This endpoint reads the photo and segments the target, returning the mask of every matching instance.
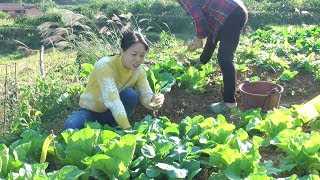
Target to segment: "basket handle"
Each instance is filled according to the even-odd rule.
[[[274,88],[270,90],[267,94],[268,94],[266,97],[262,106],[262,110],[266,104],[266,103],[268,99],[268,103],[267,106],[268,104],[268,109],[270,109],[271,96],[274,94],[279,93],[279,91],[275,86]]]

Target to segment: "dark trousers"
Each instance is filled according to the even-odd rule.
[[[240,37],[241,31],[247,19],[247,15],[239,6],[226,20],[219,33],[215,40],[212,40],[212,36],[208,36],[204,49],[200,57],[200,61],[205,64],[209,61],[216,47],[218,41],[220,42],[218,52],[217,59],[218,57],[218,63],[222,72],[224,85],[223,98],[224,102],[233,103],[235,102],[235,97],[236,77],[237,77],[233,59],[234,58],[234,54],[238,45]]]

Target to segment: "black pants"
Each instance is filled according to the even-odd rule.
[[[239,6],[226,20],[219,33],[213,42],[212,39],[212,35],[208,37],[203,51],[200,57],[200,61],[205,64],[209,61],[216,47],[218,41],[220,41],[217,58],[218,58],[218,63],[222,72],[224,85],[223,98],[224,102],[233,103],[235,102],[235,97],[236,77],[237,77],[233,59],[234,58],[234,54],[238,45],[240,37],[241,31],[247,19],[247,15]]]

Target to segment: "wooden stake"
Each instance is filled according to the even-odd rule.
[[[43,78],[45,78],[45,73],[44,66],[43,61],[44,63],[44,47],[42,44],[40,51],[40,72]]]
[[[17,63],[16,62],[14,63],[15,67],[15,93],[16,101],[18,101],[18,93],[17,80]]]
[[[4,104],[3,102],[4,106],[4,128],[6,125],[6,108],[7,94],[7,70],[8,66],[6,64],[5,67],[5,74],[4,89],[5,89],[4,96]]]

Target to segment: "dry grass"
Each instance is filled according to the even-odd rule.
[[[98,58],[111,52],[112,53],[117,52],[120,46],[119,43],[122,33],[130,30],[134,30],[139,31],[138,22],[131,13],[121,15],[117,16],[115,15],[110,19],[101,13],[97,13],[95,16],[95,19],[92,20],[83,15],[75,13],[71,11],[62,9],[60,12],[62,15],[62,24],[63,25],[51,22],[46,22],[37,27],[39,31],[42,38],[42,42],[46,45],[49,45],[57,49],[75,49],[78,51],[87,51],[91,50],[91,53],[96,54],[97,59]],[[107,22],[104,26],[100,27],[95,23],[98,21]],[[92,52],[92,44],[94,47],[96,51]]]

